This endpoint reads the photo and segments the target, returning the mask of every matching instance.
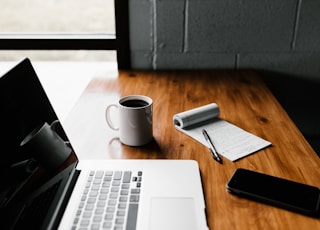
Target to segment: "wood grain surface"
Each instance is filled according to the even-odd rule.
[[[93,79],[68,117],[65,123],[65,128],[80,160],[85,159],[194,159],[199,163],[206,202],[208,223],[210,229],[320,229],[320,220],[270,206],[240,198],[230,194],[226,190],[226,184],[235,170],[241,167],[277,176],[320,187],[320,160],[303,136],[256,72],[247,70],[239,71],[222,70],[212,71],[119,71],[119,75],[115,77],[109,77],[103,74]],[[220,108],[220,117],[236,125],[245,130],[272,142],[272,146],[250,155],[235,162],[225,159],[222,165],[213,160],[209,153],[207,148],[174,128],[173,121],[173,115],[180,112],[211,103],[216,102]],[[154,139],[151,143],[141,147],[131,147],[120,144],[117,132],[111,130],[106,124],[104,115],[106,106],[117,101],[120,97],[131,94],[140,94],[150,96],[153,100],[153,131]]]

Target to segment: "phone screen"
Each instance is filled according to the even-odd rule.
[[[319,207],[320,190],[316,187],[291,181],[284,179],[248,170],[244,169],[237,169],[233,176],[231,178],[227,185],[227,190],[238,195],[243,196],[267,203],[307,214],[317,214]]]

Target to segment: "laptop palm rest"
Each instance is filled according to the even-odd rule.
[[[151,214],[150,225],[150,230],[164,230],[162,229],[171,230],[175,229],[193,230],[197,228],[194,199],[192,198],[170,198],[164,197],[166,198],[155,197],[157,198],[152,198],[151,205],[151,209],[150,216]]]

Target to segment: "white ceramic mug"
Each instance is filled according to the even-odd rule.
[[[152,99],[146,96],[140,95],[131,95],[120,98],[117,104],[112,104],[107,106],[105,113],[107,123],[111,129],[119,131],[119,135],[120,141],[124,144],[131,146],[139,146],[144,145],[148,143],[153,139],[152,118],[152,109],[153,103]],[[117,126],[111,116],[112,107],[116,107],[118,111],[119,121]]]

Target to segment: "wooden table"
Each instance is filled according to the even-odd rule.
[[[260,78],[255,71],[228,71],[218,70],[216,71],[119,71],[119,76],[111,77],[102,74],[92,80],[65,122],[65,128],[80,159],[193,159],[198,161],[202,177],[206,202],[208,223],[210,229],[320,229],[320,220],[233,196],[227,192],[225,186],[235,169],[241,167],[301,182],[320,187],[320,160],[290,118]],[[172,119],[174,114],[200,106],[208,104],[213,102],[219,105],[221,113],[220,117],[254,134],[272,142],[272,146],[234,162],[225,159],[222,165],[213,160],[209,153],[207,148],[174,128]],[[154,100],[153,121],[154,142],[142,147],[130,147],[120,144],[116,132],[107,127],[105,120],[104,113],[106,106],[111,103],[115,103],[119,97],[131,94],[141,94],[149,96]]]

